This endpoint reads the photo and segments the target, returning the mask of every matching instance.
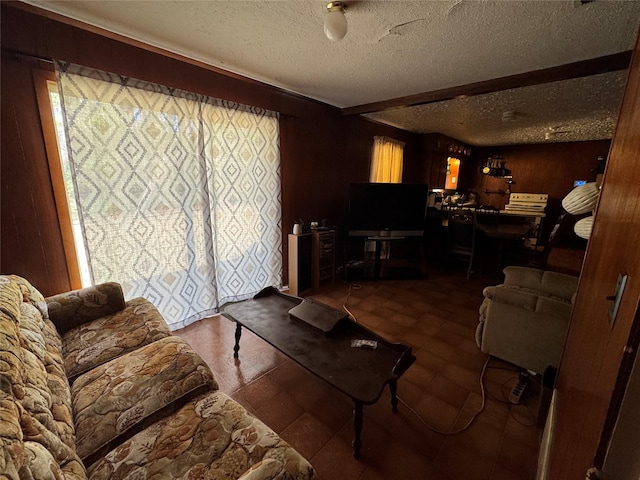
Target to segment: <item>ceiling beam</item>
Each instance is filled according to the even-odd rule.
[[[407,96],[341,109],[342,116],[358,115],[377,112],[399,107],[408,107],[449,100],[460,97],[466,97],[506,90],[583,77],[625,69],[629,68],[632,50],[548,68],[494,79]]]

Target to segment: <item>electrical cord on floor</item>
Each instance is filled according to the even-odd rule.
[[[475,412],[467,423],[462,428],[446,432],[436,428],[426,422],[419,413],[400,397],[396,398],[412,413],[420,420],[420,422],[433,432],[444,435],[455,435],[463,432],[467,430],[484,410],[486,403],[486,399],[487,393],[484,386],[484,378],[487,368],[507,370],[516,372],[517,370],[504,367],[487,367],[491,357],[487,356],[481,371],[479,380],[480,384],[482,402],[480,408]],[[349,288],[347,296],[343,304],[343,309],[355,323],[359,323],[355,315],[347,307],[349,299],[353,290],[361,289],[363,285],[349,283]],[[501,403],[512,405],[509,401],[502,401],[489,393],[493,399]],[[505,384],[517,377],[511,377],[501,385],[501,391]],[[524,426],[530,426],[521,422],[514,417],[514,420]],[[525,405],[531,414],[529,407]]]
[[[343,308],[344,310],[355,323],[359,323],[356,317],[347,307],[349,299],[351,295],[352,290],[357,290],[363,287],[361,286],[363,285],[349,283],[349,288],[347,296],[343,304]]]
[[[500,391],[502,395],[502,399],[497,397],[487,390],[488,397],[497,402],[513,408],[518,406],[518,404],[514,404],[507,400],[508,396],[505,392],[505,388],[509,382],[517,381],[518,377],[516,376],[512,376],[503,382],[500,386]],[[532,410],[527,401],[528,397],[524,396],[522,404],[526,409],[530,416],[532,417],[533,421],[529,423],[522,422],[516,418],[515,412],[510,409],[510,415],[514,421],[525,427],[532,427],[536,425],[536,414]],[[488,367],[491,368],[495,368],[510,371],[519,372],[517,370],[499,367]]]
[[[462,427],[456,430],[452,430],[446,432],[436,428],[429,424],[410,406],[405,401],[398,397],[399,401],[405,405],[428,429],[436,433],[448,436],[449,435],[455,435],[466,431],[474,422],[480,414],[484,410],[486,397],[484,385],[484,377],[490,357],[488,356],[483,366],[480,376],[481,396],[482,400],[480,408],[475,412],[467,423]]]
[[[510,415],[513,419],[516,422],[523,426],[528,427],[532,427],[537,425],[536,420],[537,416],[532,410],[527,401],[528,397],[524,396],[522,404],[525,407],[527,412],[528,412],[532,419],[531,423],[526,423],[517,419],[513,411],[510,411]],[[501,387],[501,392],[504,397],[504,388],[508,382],[513,380],[517,380],[517,377],[512,377],[503,383]],[[510,404],[514,407],[518,405]]]
[[[490,358],[488,355],[481,371],[480,378],[480,383],[482,402],[480,408],[473,415],[466,425],[460,429],[454,431],[444,432],[430,425],[406,402],[402,398],[397,397],[400,402],[411,412],[429,429],[437,433],[445,435],[453,435],[458,434],[468,429],[476,419],[480,413],[484,410],[486,397],[484,385],[484,377]],[[354,314],[349,310],[347,306],[352,290],[356,290],[362,288],[361,285],[349,283],[349,290],[346,298],[343,304],[343,308],[354,322],[358,323],[358,321]]]
[[[513,403],[507,400],[507,395],[505,395],[504,388],[505,387],[507,383],[511,382],[513,380],[519,378],[516,376],[512,376],[503,382],[500,386],[500,391],[502,395],[502,399],[501,399],[494,395],[490,392],[487,392],[487,395],[493,400],[499,403],[511,406],[511,405],[515,405]],[[504,369],[507,370],[509,369]]]

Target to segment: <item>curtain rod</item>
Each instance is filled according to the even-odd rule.
[[[52,59],[25,53],[15,50],[2,47],[1,50],[4,54],[10,55],[14,58],[19,59],[25,59],[39,61],[51,64],[53,65],[54,61]],[[289,119],[293,119],[297,118],[296,116],[285,114],[281,112],[278,112],[280,116]]]
[[[53,64],[53,60],[52,59],[25,53],[16,50],[8,49],[3,47],[1,52],[11,55],[15,58],[23,58],[33,60],[40,61],[48,63]]]

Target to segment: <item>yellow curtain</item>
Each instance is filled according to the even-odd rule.
[[[379,183],[401,183],[402,179],[403,159],[403,153],[404,143],[397,140],[382,136],[375,136],[372,154],[370,177],[370,182]]]

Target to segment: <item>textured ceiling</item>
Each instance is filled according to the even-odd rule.
[[[326,2],[302,0],[286,1],[85,1],[29,0],[33,4],[137,40],[343,108],[360,105],[542,69],[633,49],[640,16],[640,1],[597,1],[585,4],[572,0],[483,1],[479,0],[437,1],[346,1],[349,30],[343,41],[333,43],[324,36],[322,27]],[[471,144],[526,143],[539,140],[541,128],[567,125],[586,132],[590,121],[593,138],[609,138],[616,119],[624,78],[613,74],[553,86],[528,93],[517,90],[437,104],[385,111],[371,116],[378,121],[414,131],[439,131]],[[507,110],[519,111],[515,122],[495,122],[495,115]],[[528,99],[548,98],[550,110],[545,112]],[[493,141],[482,126],[492,122]]]
[[[619,71],[594,76],[544,84],[434,103],[407,108],[403,107],[365,115],[369,118],[417,133],[441,133],[476,146],[555,142],[607,139],[612,137],[626,81],[627,71]],[[504,112],[511,112],[507,116],[503,121]]]

